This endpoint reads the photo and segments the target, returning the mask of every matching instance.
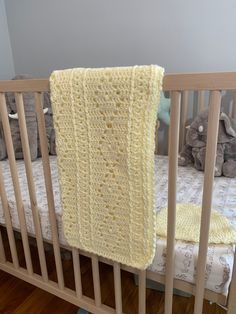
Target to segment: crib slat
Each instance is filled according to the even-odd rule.
[[[7,152],[13,184],[16,202],[20,225],[22,240],[25,257],[26,265],[29,275],[32,275],[33,273],[32,261],[31,256],[28,238],[27,231],[24,207],[22,199],[17,169],[14,150],[13,145],[7,111],[5,95],[1,93],[0,96],[0,113],[2,118],[2,122],[6,143]]]
[[[232,118],[235,119],[236,119],[236,91],[234,91],[234,94],[232,108]]]
[[[8,238],[10,247],[10,250],[14,267],[17,269],[19,268],[19,262],[16,247],[15,239],[13,230],[12,225],[10,211],[9,205],[7,199],[5,188],[3,175],[2,172],[2,167],[0,162],[0,193],[2,204],[4,215],[7,233]]]
[[[48,275],[45,255],[43,241],[42,232],[40,222],[36,195],[32,169],[31,158],[29,143],[26,124],[23,97],[22,93],[15,93],[16,106],[18,115],[19,126],[20,130],[22,147],[24,158],[26,173],[28,185],[30,200],[35,231],[36,238],[39,258],[42,276],[44,281],[48,281]]]
[[[189,91],[184,91],[183,94],[183,99],[181,109],[181,119],[180,124],[181,122],[180,133],[180,137],[179,141],[180,145],[179,146],[181,151],[185,143],[186,129],[186,124],[189,105]]]
[[[79,253],[78,249],[73,248],[72,251],[73,262],[74,272],[75,284],[76,290],[76,294],[78,298],[81,298],[82,296],[82,290],[81,275],[80,266]]]
[[[5,263],[6,262],[6,258],[3,244],[2,236],[1,229],[0,232],[0,261],[1,263]]]
[[[176,187],[178,164],[178,158],[179,136],[180,119],[181,101],[181,93],[176,91],[172,92],[171,103],[170,131],[169,136],[169,154],[168,152],[169,160],[168,187],[168,215],[167,238],[167,251],[166,274],[166,278],[165,283],[166,287],[165,294],[165,314],[172,314],[173,290],[174,266],[174,255],[175,233],[176,209]]]
[[[35,105],[38,124],[39,135],[43,167],[45,184],[46,190],[47,198],[49,213],[49,218],[51,227],[53,247],[55,259],[56,269],[58,281],[58,285],[61,290],[65,289],[64,288],[64,280],[61,257],[57,225],[55,210],[54,198],[52,184],[50,165],[47,140],[45,125],[45,120],[43,111],[42,98],[42,93],[38,92],[35,95]]]
[[[122,292],[121,279],[120,264],[116,262],[114,262],[114,281],[115,295],[116,313],[117,314],[122,314]]]
[[[140,272],[139,270],[139,312],[137,313],[141,314],[145,314],[146,312],[146,272],[145,270],[141,270]]]
[[[204,183],[202,204],[201,225],[200,233],[199,250],[200,254],[198,256],[197,268],[196,291],[195,299],[194,314],[202,313],[203,299],[204,295],[205,273],[206,263],[208,244],[209,230],[210,220],[212,201],[212,197],[214,177],[217,143],[219,122],[219,118],[221,101],[221,93],[218,91],[214,91],[210,93],[209,114],[208,121],[207,142],[206,153],[205,166]]]
[[[198,91],[198,111],[199,113],[204,110],[205,106],[205,91]]]
[[[100,281],[99,268],[99,264],[97,255],[92,255],[92,267],[93,281],[94,289],[95,303],[97,307],[101,307],[101,296]]]

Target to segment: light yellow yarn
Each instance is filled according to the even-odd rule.
[[[201,207],[193,204],[177,204],[176,209],[176,233],[175,238],[178,240],[190,241],[195,242],[199,242],[200,229],[201,215]],[[209,243],[213,244],[227,244],[236,243],[236,232],[226,217],[225,217],[213,209],[211,213],[211,218],[209,238]],[[167,237],[167,208],[163,208],[157,215],[157,235],[163,237]]]
[[[152,261],[155,250],[156,226],[156,215],[154,209],[154,142],[155,126],[163,74],[163,69],[157,66],[137,66],[133,67],[90,69],[79,68],[53,72],[50,82],[58,158],[59,176],[60,180],[64,230],[67,241],[71,245],[127,265],[142,269],[146,268]]]

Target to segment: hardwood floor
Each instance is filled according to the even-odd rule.
[[[0,271],[0,314],[8,314],[12,313],[19,314],[73,314],[77,313],[77,307],[33,286],[10,275]],[[122,282],[123,312],[127,314],[134,314],[138,313],[138,289],[135,284],[133,274],[122,271]],[[113,307],[114,303],[113,275],[111,266],[100,264],[100,268],[101,284],[102,302]],[[164,294],[155,290],[147,289],[147,314],[164,314]],[[81,264],[81,269],[83,292],[86,296],[93,297],[92,273],[91,262],[88,258],[81,256],[80,260]],[[194,297],[188,298],[186,297],[174,296],[174,301],[173,314],[189,314],[193,313]],[[72,260],[63,258],[63,268],[66,286],[70,288],[74,288],[74,279],[72,270]],[[204,314],[226,314],[224,310],[215,304],[210,305],[208,301],[204,301]],[[55,280],[56,276],[52,250],[48,250],[46,254],[50,279]],[[35,272],[40,274],[36,247],[31,244],[31,253]],[[22,267],[25,263],[22,252],[22,245],[20,240],[17,241],[18,254],[20,258],[20,263]],[[6,239],[5,231],[3,231],[4,245],[6,251],[7,259],[11,261],[8,243]]]

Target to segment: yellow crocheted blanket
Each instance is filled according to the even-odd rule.
[[[155,126],[164,69],[157,66],[135,66],[135,67],[88,69],[79,68],[52,72],[50,82],[58,158],[58,163],[63,213],[64,232],[68,242],[71,245],[127,265],[142,269],[146,268],[152,261],[155,249],[156,225],[156,217],[154,209],[154,140]]]
[[[175,238],[178,240],[190,241],[195,242],[199,242],[200,229],[201,217],[201,207],[196,205],[190,204],[177,204],[176,209],[176,233]],[[227,244],[236,243],[236,232],[231,224],[227,218],[216,211],[212,209],[211,215],[211,219],[209,237],[209,243],[214,244]],[[157,215],[157,235],[163,237],[167,237],[167,208],[163,208]]]

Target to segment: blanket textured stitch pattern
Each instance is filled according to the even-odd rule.
[[[63,210],[63,220],[65,236],[70,245],[133,267],[144,269],[152,262],[155,251],[156,229],[156,217],[154,207],[154,170],[155,126],[164,70],[159,66],[143,66],[89,69],[79,68],[52,72],[50,82],[58,158],[59,175]]]

